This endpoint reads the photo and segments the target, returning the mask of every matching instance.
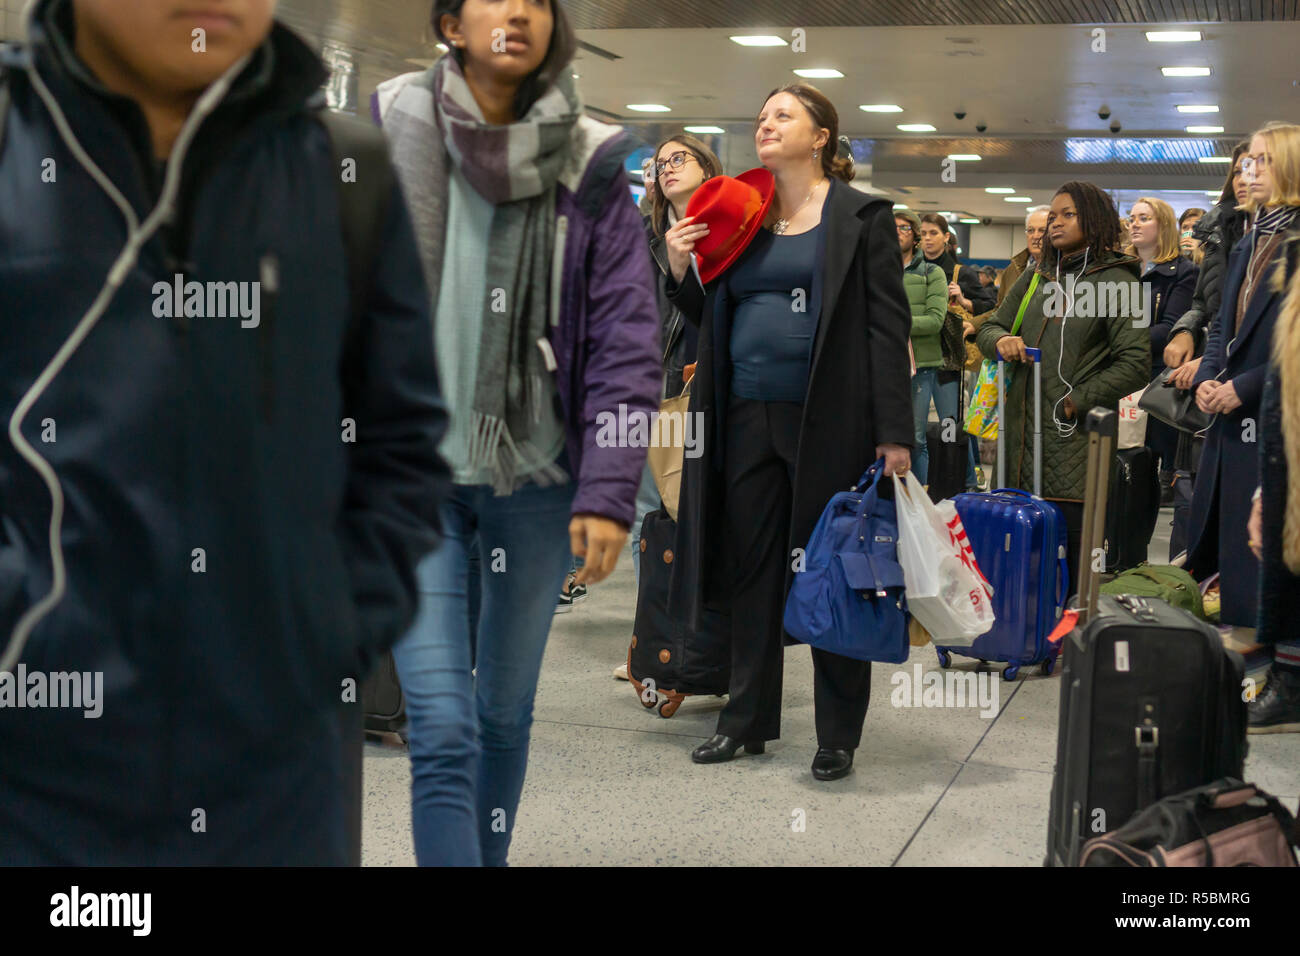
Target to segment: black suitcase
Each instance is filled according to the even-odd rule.
[[[1154,454],[1147,446],[1119,450],[1114,456],[1111,474],[1106,521],[1105,571],[1115,573],[1132,568],[1148,560],[1149,545],[1158,520],[1160,495],[1159,474]]]
[[[1246,748],[1246,707],[1243,697],[1244,661],[1224,648],[1216,630],[1188,613],[1155,599],[1099,596],[1100,576],[1092,571],[1092,542],[1099,540],[1108,492],[1099,463],[1111,458],[1118,416],[1096,408],[1088,415],[1089,451],[1080,569],[1080,624],[1065,638],[1056,760],[1049,812],[1047,865],[1076,866],[1083,841],[1123,826],[1134,814],[1160,799],[1226,777],[1242,777]]]
[[[927,485],[929,496],[933,502],[951,498],[966,491],[966,478],[969,465],[969,437],[958,421],[948,424],[953,441],[943,441],[945,422],[927,422],[926,431],[928,454]]]
[[[380,733],[399,732],[405,740],[405,728],[406,720],[404,699],[393,656],[390,651],[382,657],[362,687],[362,708],[366,732]]]
[[[660,717],[672,717],[687,695],[723,695],[728,691],[731,657],[729,614],[705,609],[700,632],[668,613],[667,600],[677,523],[662,509],[647,514],[642,525],[640,540],[640,580],[634,624],[627,664],[629,680],[646,708],[658,707]]]

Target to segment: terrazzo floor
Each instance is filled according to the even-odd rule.
[[[1040,866],[1044,853],[1058,710],[1059,678],[1039,676],[1035,667],[1017,682],[993,681],[999,696],[995,717],[982,717],[979,708],[908,708],[891,706],[892,674],[939,669],[932,647],[915,648],[906,665],[875,665],[871,703],[852,775],[824,784],[810,776],[815,747],[811,657],[805,645],[786,648],[782,739],[768,744],[766,753],[708,767],[691,763],[688,753],[714,731],[720,698],[689,698],[670,720],[641,705],[632,687],[610,673],[625,657],[635,602],[634,575],[625,555],[614,574],[571,612],[555,617],[538,689],[529,766],[510,857],[515,866],[952,865]],[[394,738],[366,745],[363,861],[366,866],[412,865],[409,759]],[[1246,776],[1295,807],[1300,794],[1300,734],[1251,736]],[[1164,511],[1151,546],[1151,561],[1166,564],[1170,511]],[[957,657],[956,668],[975,669],[978,662]]]

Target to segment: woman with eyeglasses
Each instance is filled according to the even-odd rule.
[[[652,168],[655,186],[651,196],[651,206],[646,225],[659,307],[663,368],[663,400],[681,395],[685,387],[684,369],[695,362],[698,332],[667,296],[669,265],[664,234],[683,216],[690,198],[704,181],[723,173],[721,162],[708,146],[695,136],[684,132],[661,143],[656,150]],[[640,562],[639,543],[641,523],[647,514],[659,506],[660,500],[650,469],[647,464],[638,496],[636,521],[631,533],[632,555],[639,585]]]
[[[891,202],[851,189],[852,158],[838,154],[838,116],[829,100],[813,87],[799,83],[772,91],[762,106],[753,131],[758,159],[775,177],[775,196],[765,223],[735,263],[702,288],[689,256],[709,229],[688,216],[666,233],[671,275],[669,295],[700,330],[698,363],[690,410],[704,414],[703,454],[685,463],[669,609],[699,627],[703,607],[729,608],[732,622],[731,692],[713,736],[691,753],[697,763],[727,762],[741,749],[762,754],[766,742],[779,738],[782,695],[784,601],[798,557],[832,495],[852,487],[877,458],[884,458],[886,475],[907,470],[912,439],[908,350],[911,317],[903,281]],[[817,780],[834,780],[850,772],[865,720],[870,690],[871,664],[812,649],[817,747],[811,770]]]
[[[452,423],[440,451],[452,466],[454,489],[442,508],[443,544],[416,571],[421,598],[415,625],[393,650],[409,716],[413,824],[417,859],[421,865],[505,865],[525,777],[535,694],[557,595],[574,556],[586,558],[577,583],[596,583],[609,575],[627,541],[646,450],[597,442],[601,412],[649,416],[657,407],[660,369],[654,301],[640,218],[629,195],[623,164],[636,145],[630,135],[586,117],[569,68],[577,41],[561,6],[550,0],[435,0],[431,25],[450,51],[425,73],[405,75],[380,86],[377,103],[412,215],[431,292],[440,376]],[[477,540],[482,566],[475,672],[471,672],[467,586],[468,552]]]
[[[1296,226],[1300,208],[1300,126],[1272,122],[1253,135],[1241,165],[1249,196],[1243,209],[1253,217],[1250,232],[1231,249],[1219,312],[1209,330],[1205,352],[1193,384],[1198,408],[1215,416],[1207,431],[1190,512],[1188,568],[1199,580],[1220,571],[1221,624],[1255,628],[1258,615],[1258,572],[1246,534],[1252,495],[1259,483],[1259,417],[1262,392],[1269,365],[1271,343],[1281,298],[1270,281],[1282,254],[1285,234]]]
[[[1218,201],[1192,228],[1200,243],[1201,265],[1191,306],[1171,329],[1163,357],[1166,366],[1175,370],[1170,379],[1178,389],[1189,390],[1198,372],[1208,326],[1220,309],[1223,281],[1229,253],[1249,227],[1248,214],[1242,209],[1248,200],[1248,188],[1243,175],[1241,159],[1249,148],[1249,141],[1242,141],[1232,150],[1232,164]],[[1173,492],[1174,513],[1170,539],[1169,557],[1172,561],[1187,550],[1191,500],[1204,438],[1181,431],[1175,457],[1175,474]]]

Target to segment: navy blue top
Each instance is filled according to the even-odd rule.
[[[795,236],[780,236],[761,228],[728,279],[730,296],[733,301],[730,339],[731,393],[741,398],[765,401],[804,402],[806,394],[811,352],[818,319],[817,285],[821,226]]]

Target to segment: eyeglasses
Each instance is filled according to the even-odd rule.
[[[1254,177],[1257,173],[1267,169],[1270,164],[1271,158],[1267,152],[1254,155],[1243,155],[1240,160],[1240,164],[1241,174],[1246,177]]]
[[[671,154],[666,161],[657,161],[654,166],[655,174],[656,178],[661,177],[666,167],[670,166],[674,169],[680,169],[687,161],[696,158],[685,151],[678,151]]]
[[[910,224],[900,223],[896,223],[897,232],[910,234],[914,231]]]

